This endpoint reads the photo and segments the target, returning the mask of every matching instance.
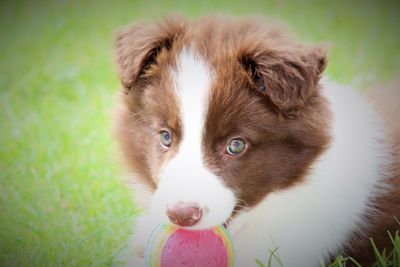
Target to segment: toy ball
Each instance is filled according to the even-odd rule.
[[[205,230],[189,230],[175,227],[171,225],[160,225],[153,231],[145,249],[145,259],[148,267],[233,267],[233,248],[231,238],[228,231],[222,226],[218,226],[214,228]]]

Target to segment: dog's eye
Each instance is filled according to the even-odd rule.
[[[228,153],[229,154],[235,156],[243,152],[246,146],[244,141],[242,139],[236,138],[234,139],[232,139],[228,144],[226,148],[226,150]]]
[[[254,77],[255,86],[256,85],[258,90],[262,93],[265,93],[266,90],[263,79],[260,76],[256,75]]]
[[[159,132],[159,138],[162,145],[166,147],[170,147],[172,143],[172,135],[169,131],[163,130]]]

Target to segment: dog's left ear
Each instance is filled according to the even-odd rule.
[[[295,118],[300,112],[309,99],[314,95],[318,94],[318,84],[321,76],[327,65],[327,46],[321,45],[314,46],[292,45],[283,44],[275,49],[269,47],[265,48],[263,44],[259,46],[254,46],[241,55],[242,64],[251,70],[253,81],[258,90],[264,94],[277,112],[287,118]]]
[[[135,24],[127,26],[117,31],[114,42],[114,46],[115,60],[124,90],[127,93],[152,65],[157,63],[157,57],[164,49],[169,50],[173,44],[174,40],[182,36],[186,27],[186,20],[178,16],[168,17],[159,22],[139,22]]]

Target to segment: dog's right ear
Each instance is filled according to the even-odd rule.
[[[178,38],[184,34],[186,26],[186,21],[182,18],[178,17],[170,17],[159,23],[152,23],[140,22],[123,28],[118,31],[114,42],[115,60],[123,87],[125,93],[129,93],[130,90],[135,84],[146,72],[151,65],[157,63],[157,55],[164,49],[170,49],[175,39]]]

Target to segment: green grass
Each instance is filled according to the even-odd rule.
[[[398,230],[394,233],[390,233],[388,230],[388,235],[392,243],[392,247],[389,251],[385,249],[386,250],[381,251],[377,248],[373,239],[370,239],[371,245],[371,252],[375,257],[376,261],[371,267],[400,267],[400,235]],[[268,253],[268,260],[264,263],[258,259],[254,260],[259,267],[266,267],[277,266],[284,267],[279,257],[279,247]],[[321,267],[345,267],[350,265],[357,267],[361,267],[363,266],[354,259],[350,257],[344,257],[340,255],[336,257],[335,261],[329,264],[330,265],[321,264]],[[398,224],[400,229],[400,222],[396,219]]]
[[[116,149],[110,130],[110,113],[115,103],[115,97],[119,84],[112,62],[112,33],[115,27],[143,18],[154,19],[172,12],[178,12],[193,17],[216,11],[235,15],[244,14],[272,15],[285,20],[304,41],[327,41],[332,44],[330,64],[327,73],[333,78],[342,82],[350,82],[361,77],[366,83],[379,79],[388,79],[400,69],[400,39],[397,28],[399,24],[399,5],[390,2],[366,1],[351,2],[321,1],[214,1],[196,1],[172,0],[161,3],[156,2],[122,1],[111,4],[107,1],[49,1],[0,1],[0,226],[0,266],[109,266],[127,239],[137,211],[132,204],[129,190],[124,187],[122,182],[123,170],[116,160]]]

